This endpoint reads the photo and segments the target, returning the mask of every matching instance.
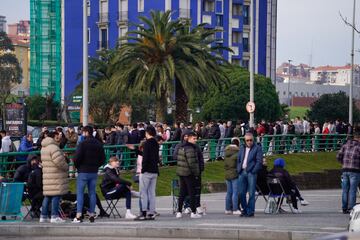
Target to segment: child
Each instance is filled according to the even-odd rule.
[[[117,199],[121,197],[126,197],[126,212],[125,219],[133,219],[137,217],[131,213],[131,183],[128,181],[120,177],[120,164],[118,159],[115,155],[109,159],[109,163],[104,168],[105,173],[103,177],[103,180],[101,184],[101,190],[105,198],[113,199]]]

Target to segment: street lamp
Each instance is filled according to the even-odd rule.
[[[291,64],[292,60],[289,59],[288,62],[289,63],[288,66],[288,87],[287,91],[288,99],[288,106],[291,106],[291,101],[290,92],[290,88],[291,74],[290,69],[291,71]]]
[[[350,123],[352,127],[353,125],[353,87],[354,69],[354,47],[355,29],[356,4],[356,0],[354,0],[353,5],[353,15],[352,40],[351,59],[351,76],[350,80],[349,99],[349,125]]]
[[[88,124],[89,109],[88,102],[88,33],[87,12],[87,8],[88,0],[83,0],[83,126],[87,126]]]

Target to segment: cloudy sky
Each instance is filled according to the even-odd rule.
[[[351,29],[344,24],[339,16],[339,11],[350,20],[352,17],[352,8],[353,0],[278,0],[278,32],[277,61],[278,65],[291,58],[296,63],[312,63],[313,66],[322,65],[343,65],[350,62],[351,36]],[[0,0],[0,15],[5,15],[9,23],[14,23],[21,19],[29,19],[29,0]],[[357,22],[360,29],[360,1],[357,1],[357,7],[358,17]],[[360,49],[360,35],[356,34],[356,49]],[[360,53],[356,52],[356,62],[359,63]]]

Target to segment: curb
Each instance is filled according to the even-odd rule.
[[[0,225],[0,235],[3,236],[22,237],[37,236],[44,236],[61,237],[59,236],[84,237],[88,236],[97,237],[118,237],[141,238],[165,238],[204,239],[227,239],[250,240],[256,240],[260,239],[269,240],[297,240],[312,239],[332,233],[322,232],[288,231],[257,230],[213,228],[155,228],[148,227],[142,228],[130,226],[102,226],[96,225],[96,227],[88,225],[83,225],[79,226],[69,225],[56,226],[48,224],[49,225],[35,225],[7,224],[5,225]]]

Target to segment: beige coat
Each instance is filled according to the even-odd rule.
[[[42,142],[41,157],[43,169],[42,168],[43,176],[43,196],[55,196],[67,194],[69,189],[68,168],[69,167],[66,161],[63,153],[60,149],[58,145],[53,138],[47,137]]]

